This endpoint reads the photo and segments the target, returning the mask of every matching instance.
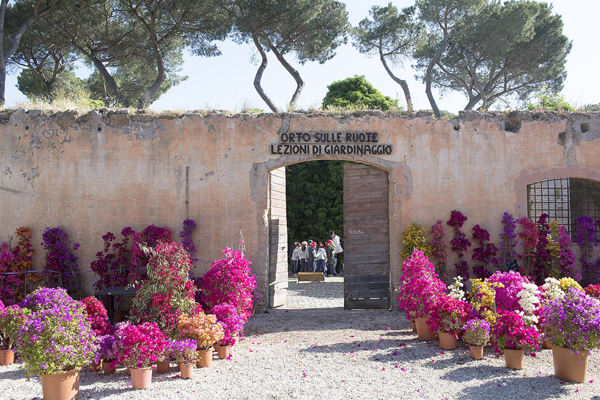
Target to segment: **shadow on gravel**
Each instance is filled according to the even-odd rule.
[[[501,379],[486,382],[478,386],[471,385],[460,392],[457,397],[463,399],[484,399],[501,398],[507,400],[517,399],[538,400],[563,397],[568,398],[569,387],[576,384],[565,384],[561,385],[561,381],[551,376],[525,377],[519,377],[511,376],[505,382]],[[459,373],[460,369],[452,372]]]
[[[24,379],[26,378],[25,374],[23,370],[14,370],[2,371],[2,369],[0,369],[0,379]]]
[[[410,324],[398,311],[378,310],[345,310],[341,308],[314,308],[312,309],[270,309],[258,313],[248,321],[244,331],[246,336],[281,332],[330,330],[345,329],[365,331],[385,331],[389,326],[392,331],[408,330]]]

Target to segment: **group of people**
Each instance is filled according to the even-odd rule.
[[[295,241],[293,250],[291,256],[292,275],[295,276],[300,272],[320,272],[329,277],[340,274],[344,270],[340,261],[340,257],[343,250],[340,237],[332,231],[329,232],[330,239],[324,243],[321,241],[318,242],[310,240],[301,242]]]

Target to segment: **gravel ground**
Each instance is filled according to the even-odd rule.
[[[115,375],[105,376],[99,373],[82,372],[80,399],[201,399],[205,398],[226,399],[490,399],[600,399],[600,364],[597,352],[591,355],[586,384],[562,383],[553,376],[552,354],[550,350],[540,350],[534,355],[526,356],[524,370],[517,371],[505,369],[503,360],[487,347],[484,360],[474,361],[462,343],[453,351],[441,351],[437,342],[419,342],[401,313],[371,310],[359,311],[345,311],[341,309],[307,309],[303,310],[273,310],[256,316],[247,323],[247,336],[235,346],[232,360],[214,360],[212,367],[196,370],[193,380],[181,381],[173,364],[169,374],[154,375],[151,389],[133,391],[126,369],[120,369]],[[41,399],[41,386],[37,377],[27,381],[17,366],[0,367],[0,399]]]

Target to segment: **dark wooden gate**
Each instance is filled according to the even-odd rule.
[[[370,166],[358,164],[346,163],[344,167],[344,298],[344,309],[390,309],[390,256],[389,227],[389,184],[387,172]]]

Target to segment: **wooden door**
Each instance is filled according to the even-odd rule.
[[[390,252],[389,229],[389,184],[387,172],[370,166],[360,164],[346,163],[344,167],[344,181],[343,186],[344,210],[344,309],[390,309]]]
[[[285,166],[272,171],[269,175],[270,216],[269,231],[269,308],[285,305],[288,285],[288,249],[287,228],[286,205],[286,183]]]

